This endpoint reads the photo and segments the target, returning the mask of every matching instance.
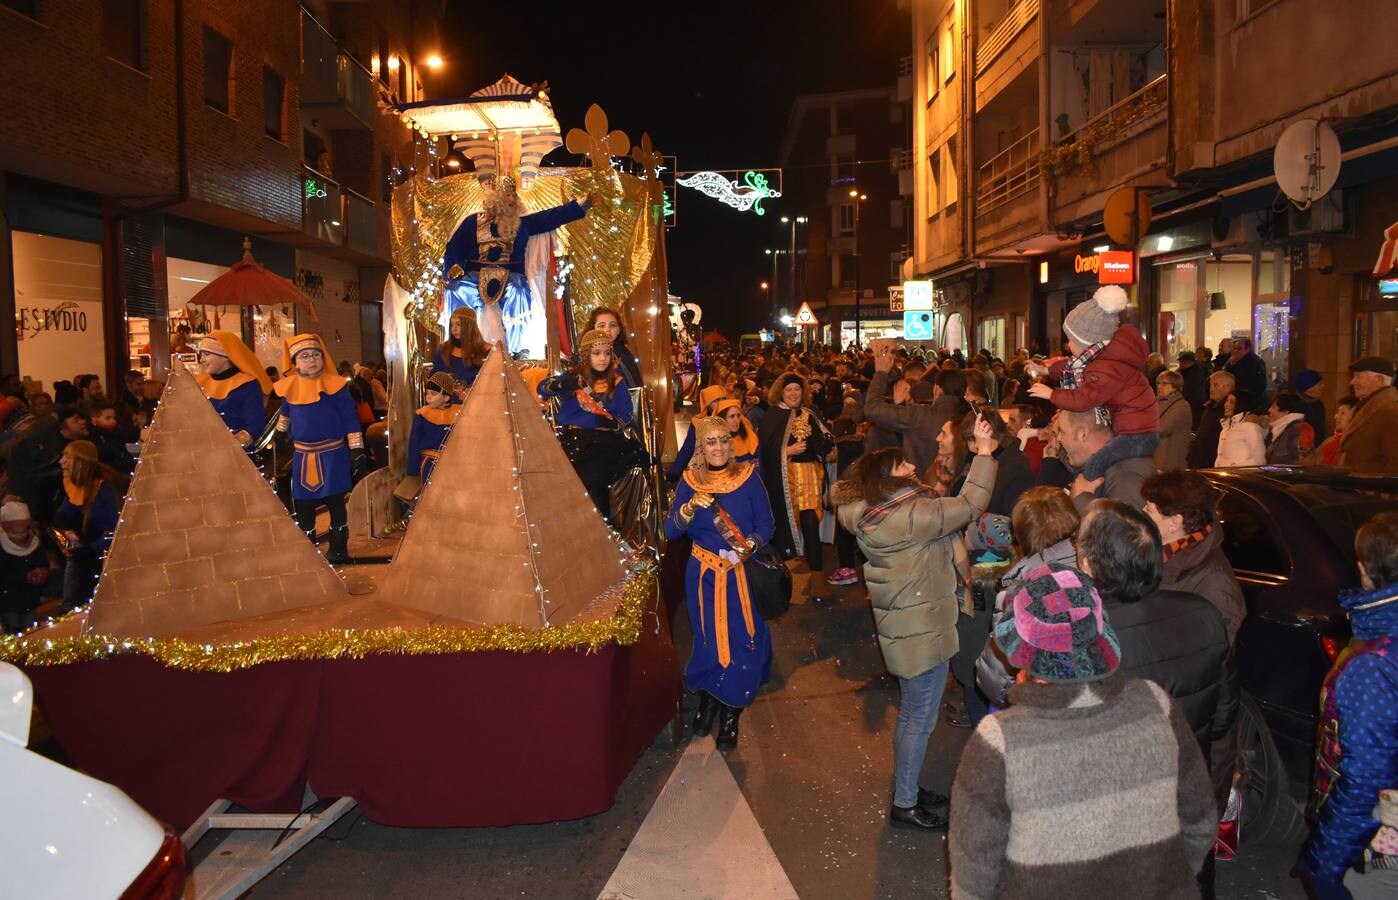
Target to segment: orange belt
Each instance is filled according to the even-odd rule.
[[[704,630],[703,593],[703,580],[706,573],[714,572],[714,633],[720,667],[726,668],[731,663],[731,652],[728,638],[727,571],[735,570],[741,608],[748,637],[755,637],[755,627],[747,579],[741,562],[736,565],[696,544],[692,546],[692,556],[700,562],[698,590],[698,603],[701,634]]]
[[[339,448],[345,444],[345,439],[340,438],[311,443],[294,442],[294,449],[301,452],[303,456],[300,479],[303,487],[311,491],[317,490],[324,482],[323,469],[320,460],[320,454]]]

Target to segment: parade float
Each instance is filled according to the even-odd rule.
[[[442,337],[458,288],[443,261],[453,232],[480,207],[486,182],[510,172],[527,210],[550,209],[580,195],[599,198],[587,214],[532,243],[522,320],[483,365],[388,563],[335,570],[297,528],[279,498],[182,367],[173,367],[90,606],[0,645],[0,656],[23,667],[33,680],[43,716],[76,766],[115,785],[196,841],[230,803],[257,813],[296,813],[308,793],[357,805],[375,822],[401,826],[505,825],[577,818],[606,810],[638,755],[675,714],[680,682],[664,604],[659,602],[654,548],[627,541],[596,513],[521,369],[557,368],[594,306],[619,308],[647,381],[637,392],[649,418],[646,439],[656,456],[672,438],[661,187],[648,137],[629,157],[635,175],[613,164],[630,146],[596,106],[567,138],[568,149],[589,159],[582,169],[539,166],[560,137],[545,91],[507,78],[467,99],[402,107],[419,145],[418,166],[393,195],[395,274],[385,294],[385,347],[392,373],[389,479],[402,475],[405,440],[431,350]],[[446,175],[442,147],[466,154],[475,171]]]

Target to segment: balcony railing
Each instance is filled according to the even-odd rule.
[[[978,44],[975,51],[976,72],[979,76],[1005,50],[1018,34],[1034,20],[1039,10],[1039,0],[1019,0],[1007,10],[1003,19]]]
[[[1117,142],[1137,126],[1163,115],[1167,100],[1168,75],[1162,74],[1146,85],[1080,125],[1043,153],[1040,166],[1052,176],[1060,175],[1073,170],[1107,146]]]
[[[1104,125],[1123,117],[1125,113],[1136,112],[1139,107],[1151,112],[1157,107],[1163,109],[1166,97],[1167,75],[1162,74],[1141,88],[1081,124],[1058,141],[1059,144],[1074,143],[1089,133],[1097,131]]]
[[[342,106],[364,125],[372,125],[376,114],[375,95],[372,74],[354,59],[341,51],[333,36],[308,13],[302,10],[302,51],[301,102],[303,106]],[[353,122],[330,122],[334,127],[351,127]]]
[[[1007,202],[1036,186],[1040,177],[1039,161],[1040,143],[1040,131],[1035,129],[980,166],[978,172],[977,211],[983,213]]]
[[[913,167],[914,161],[913,151],[909,149],[902,149],[900,150],[894,150],[891,157],[891,166],[894,171],[905,170],[909,170]]]
[[[344,189],[344,206],[346,229],[346,245],[348,249],[371,255],[376,255],[376,227],[374,203],[351,190]]]
[[[303,231],[307,234],[332,244],[344,245],[345,231],[343,220],[343,197],[340,185],[310,167],[303,167],[302,188],[303,210]]]
[[[899,76],[909,76],[913,74],[914,70],[914,61],[912,56],[908,55],[900,58],[899,62],[898,73]]]

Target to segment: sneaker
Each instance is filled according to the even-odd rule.
[[[859,579],[858,574],[853,568],[839,568],[827,578],[827,582],[832,585],[843,586],[852,585],[858,583]]]

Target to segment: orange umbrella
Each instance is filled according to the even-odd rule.
[[[245,237],[243,243],[243,257],[226,272],[208,284],[190,299],[189,305],[219,306],[275,306],[300,303],[314,322],[318,320],[312,300],[292,282],[268,270],[251,256],[251,241]]]

